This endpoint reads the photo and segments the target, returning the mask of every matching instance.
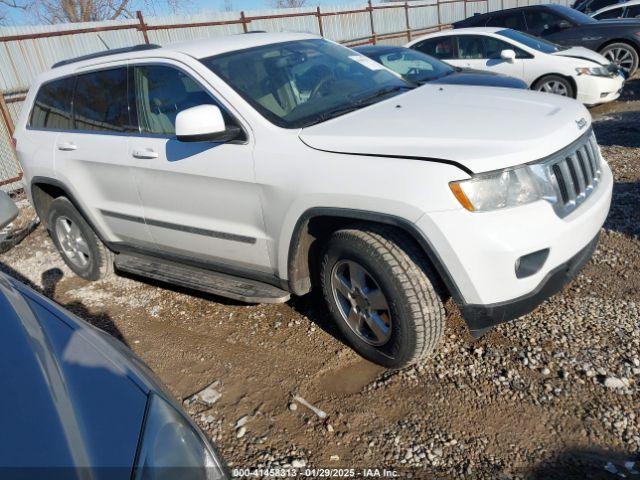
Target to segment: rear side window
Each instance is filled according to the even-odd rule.
[[[504,14],[493,16],[486,24],[486,26],[493,27],[501,27],[510,28],[516,30],[526,30],[523,13],[521,12],[516,12],[512,13]]]
[[[634,6],[629,6],[626,8],[625,17],[630,18],[640,18],[640,5],[632,5]]]
[[[29,123],[30,127],[40,129],[71,129],[71,107],[75,77],[69,77],[50,82],[43,85],[38,92],[36,96]]]
[[[73,102],[74,118],[74,130],[97,131],[120,133],[137,131],[130,119],[127,95],[127,74],[126,67],[118,68],[93,72],[78,76]]]
[[[415,45],[411,48],[440,59],[453,59],[455,55],[454,43],[455,37],[451,36],[447,36],[443,37],[438,37],[426,40]]]

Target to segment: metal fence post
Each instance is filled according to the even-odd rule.
[[[320,6],[317,6],[316,13],[318,21],[319,30],[320,36],[324,37],[324,33],[323,26],[322,17],[321,13]]]
[[[14,131],[15,131],[15,127],[9,111],[4,98],[4,93],[0,91],[0,111],[7,130],[10,136],[13,137]]]
[[[241,21],[244,33],[247,33],[248,31],[247,21],[244,10],[243,12],[242,10],[240,13],[240,21]]]
[[[411,41],[412,37],[411,29],[410,27],[409,8],[408,3],[406,0],[404,5],[405,13],[405,17],[406,23],[407,35],[408,41]]]
[[[146,44],[147,44],[151,43],[149,41],[146,23],[144,21],[143,15],[141,11],[139,10],[135,12],[138,19],[140,25],[139,28],[141,31]]]
[[[367,8],[369,12],[370,20],[370,26],[372,34],[372,42],[374,45],[377,43],[376,39],[376,35],[374,23],[374,18],[373,11],[372,0],[368,0],[368,6]]]
[[[439,31],[443,30],[441,25],[442,25],[440,9],[440,0],[437,0],[436,2],[437,16],[437,26]]]

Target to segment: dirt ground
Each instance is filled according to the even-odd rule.
[[[222,395],[213,404],[191,400],[184,405],[220,449],[232,469],[286,466],[306,468],[389,468],[404,478],[640,478],[640,209],[640,79],[629,82],[620,101],[592,109],[596,133],[616,178],[613,205],[594,258],[568,288],[519,321],[500,326],[477,342],[469,336],[454,305],[449,302],[447,331],[434,357],[401,372],[388,372],[359,358],[338,336],[319,297],[311,295],[280,305],[247,305],[122,275],[93,284],[79,279],[66,268],[41,225],[0,259],[1,269],[30,283],[89,322],[121,339],[147,363],[181,401],[210,385]],[[292,397],[298,395],[327,414],[325,421]],[[33,211],[21,200],[22,222],[26,224]]]

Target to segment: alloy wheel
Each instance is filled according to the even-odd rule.
[[[90,260],[90,250],[87,242],[78,226],[72,220],[65,216],[59,216],[55,222],[55,232],[58,243],[64,255],[76,266],[82,268],[86,267]]]
[[[388,342],[391,336],[392,325],[389,304],[382,290],[374,278],[362,265],[350,260],[341,260],[334,265],[331,276],[331,286],[333,295],[342,317],[353,332],[366,343],[375,346],[381,346]]]
[[[633,56],[631,52],[628,48],[622,47],[617,47],[606,50],[603,55],[613,63],[623,69],[627,72],[629,72],[633,66],[634,61]]]
[[[563,96],[568,96],[568,91],[567,87],[564,83],[557,80],[549,80],[539,86],[538,90],[544,92],[551,93]]]

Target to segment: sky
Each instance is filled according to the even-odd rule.
[[[225,10],[225,0],[190,0],[189,13],[196,14],[210,11]],[[226,0],[232,4],[230,9],[236,11],[245,10],[249,10],[268,9],[272,8],[272,0]],[[10,25],[18,25],[28,23],[33,23],[20,10],[3,8],[0,13],[5,12],[7,13],[6,23]],[[335,5],[364,4],[367,0],[307,0],[308,6],[313,7],[317,5]],[[170,14],[170,10],[159,7],[155,9],[158,16]],[[155,14],[148,8],[144,8],[142,12],[149,16]],[[162,0],[158,0],[157,3],[162,4]],[[144,3],[144,0],[138,3]]]

